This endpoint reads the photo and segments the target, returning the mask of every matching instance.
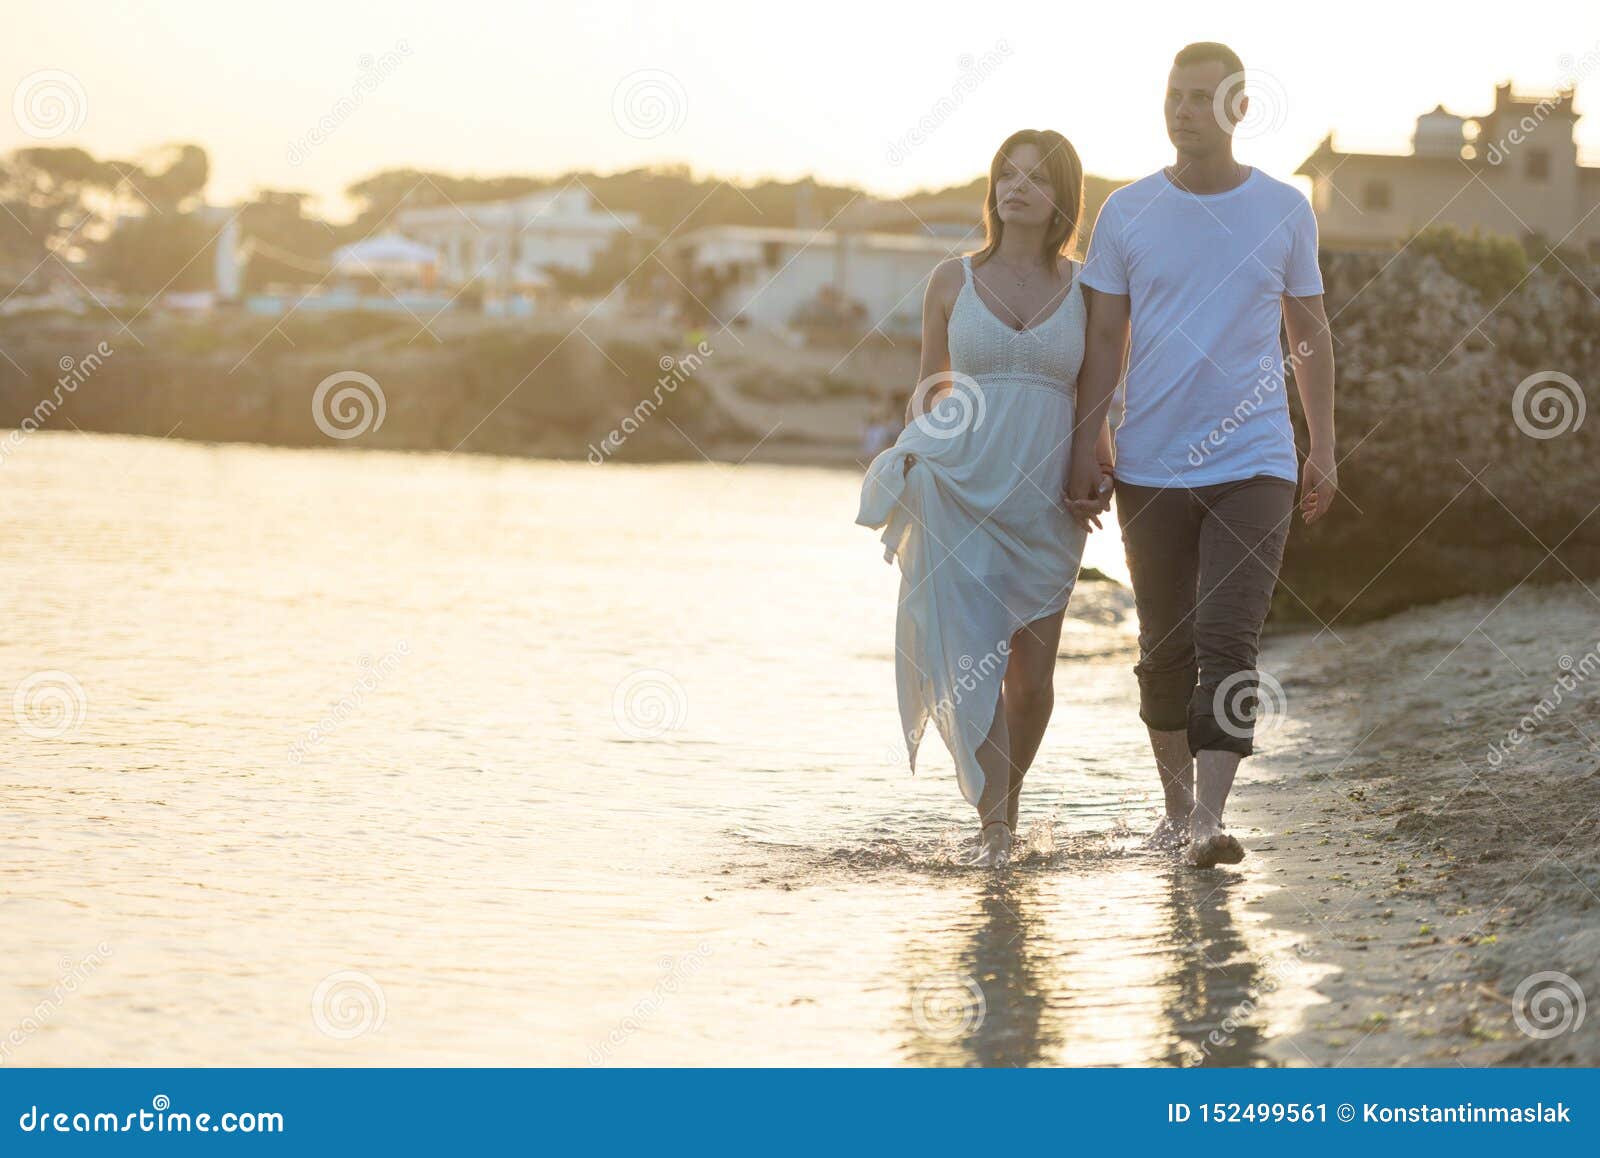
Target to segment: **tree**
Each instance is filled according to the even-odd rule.
[[[124,292],[148,294],[202,290],[211,288],[213,235],[217,229],[194,214],[164,214],[125,219],[96,252],[95,269],[112,284]]]
[[[300,192],[263,190],[240,210],[240,232],[252,244],[245,280],[246,289],[258,290],[272,283],[305,284],[316,282],[321,278],[338,242],[338,235],[328,224],[305,213],[305,204],[311,195]]]
[[[103,227],[104,216],[93,203],[95,193],[108,193],[121,178],[114,165],[98,161],[81,148],[31,147],[17,150],[0,165],[0,256],[34,267],[63,245],[82,245]]]
[[[182,212],[192,209],[202,198],[209,175],[209,159],[204,149],[194,144],[176,144],[163,147],[145,164],[137,167],[127,176],[135,190],[152,211],[161,213]]]

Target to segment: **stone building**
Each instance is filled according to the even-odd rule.
[[[1342,153],[1330,134],[1295,172],[1310,179],[1323,245],[1329,248],[1390,248],[1427,225],[1449,225],[1522,239],[1537,235],[1550,244],[1600,255],[1600,166],[1582,164],[1575,140],[1574,90],[1541,97],[1514,94],[1509,82],[1496,87],[1494,109],[1484,116],[1457,116],[1440,106],[1418,118],[1410,154]]]

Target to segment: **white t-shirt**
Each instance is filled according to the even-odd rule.
[[[1285,390],[1280,330],[1282,297],[1318,295],[1324,290],[1317,261],[1317,225],[1310,205],[1300,191],[1253,168],[1239,186],[1217,194],[1199,195],[1183,191],[1160,171],[1113,192],[1098,217],[1081,277],[1085,287],[1130,297],[1131,336],[1123,418],[1115,430],[1116,474],[1132,484],[1158,487],[1211,485],[1263,474],[1296,481],[1297,462]]]

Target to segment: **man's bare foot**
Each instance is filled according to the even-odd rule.
[[[1142,847],[1149,850],[1172,851],[1180,848],[1189,842],[1188,826],[1187,821],[1165,816],[1145,840]]]
[[[1245,851],[1237,838],[1224,830],[1218,829],[1207,833],[1193,832],[1186,859],[1188,864],[1197,868],[1212,868],[1219,864],[1238,864],[1244,859]]]
[[[975,862],[977,867],[1004,868],[1010,863],[1013,837],[1012,831],[1008,823],[1002,820],[988,822],[983,827],[981,837],[981,847]]]

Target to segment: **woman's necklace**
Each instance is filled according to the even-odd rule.
[[[995,266],[1002,271],[1018,290],[1031,286],[1043,269],[1042,265],[1031,264],[1023,268],[1020,274],[1016,268],[997,258],[991,258],[990,264]]]
[[[1041,265],[1031,263],[1021,269],[1020,274],[1016,268],[996,258],[991,258],[985,265],[996,267],[1010,284],[1011,291],[1024,298],[1031,296],[1031,291],[1037,282],[1039,273],[1045,272]],[[997,294],[996,299],[1007,315],[1012,329],[1020,331],[1026,330],[1031,323],[1022,317],[1010,304]]]

